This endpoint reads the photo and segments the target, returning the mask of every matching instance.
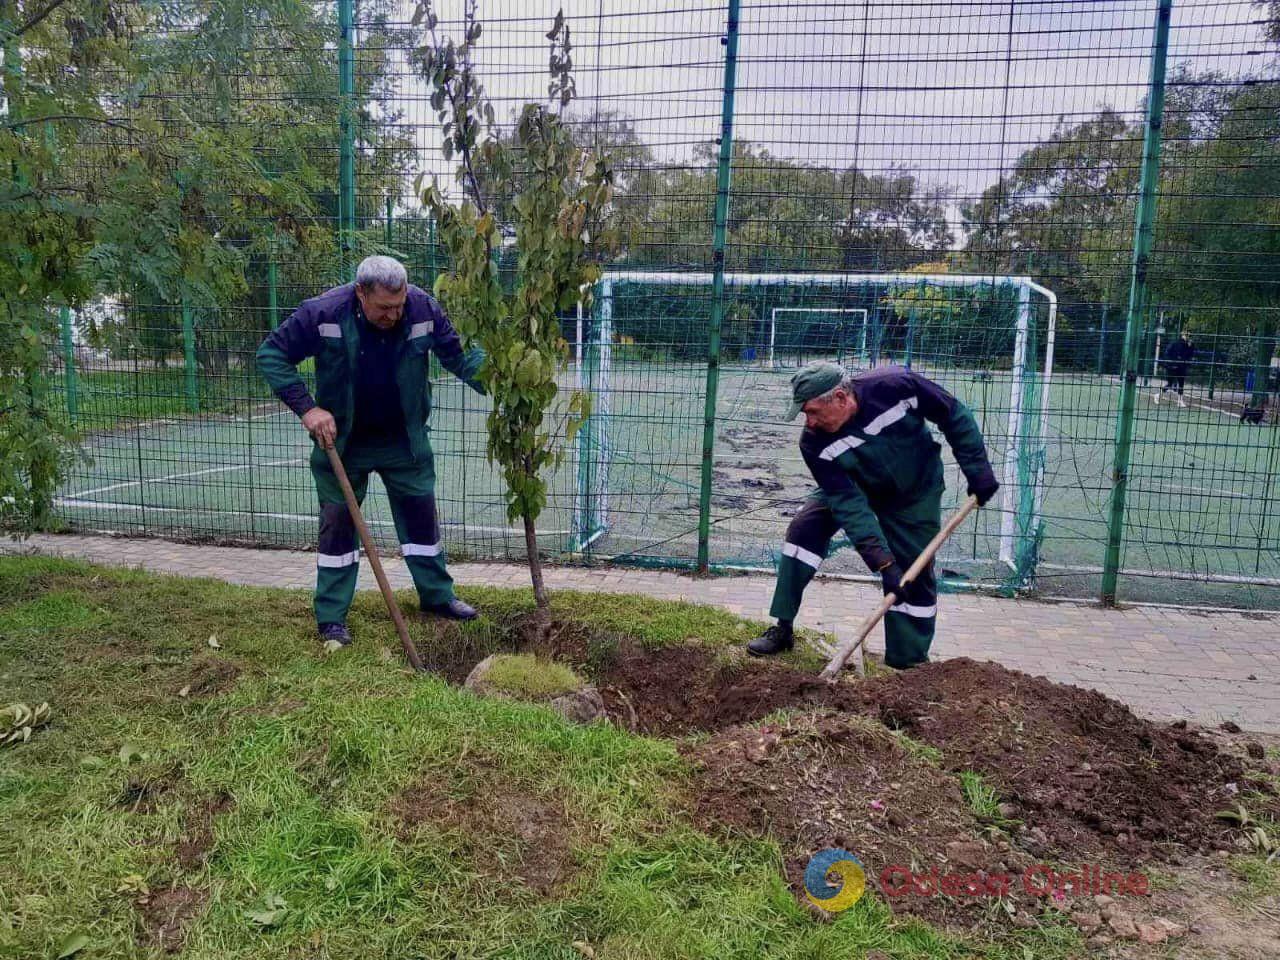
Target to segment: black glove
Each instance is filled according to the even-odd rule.
[[[884,595],[895,594],[899,600],[903,599],[901,580],[904,570],[894,561],[888,566],[879,571],[882,579]]]
[[[969,494],[977,497],[977,502],[979,507],[985,506],[994,496],[1001,486],[989,472],[986,476],[970,484],[968,491]]]

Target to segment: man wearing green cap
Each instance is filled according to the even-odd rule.
[[[782,552],[770,615],[779,622],[748,644],[748,652],[757,656],[773,655],[793,647],[793,625],[805,589],[827,555],[832,537],[842,528],[870,569],[880,574],[885,592],[899,597],[885,617],[886,665],[901,669],[927,661],[936,623],[936,582],[932,562],[909,584],[901,585],[903,568],[910,565],[939,531],[944,471],[939,447],[925,421],[936,424],[948,442],[967,481],[969,490],[983,506],[999,489],[978,426],[968,408],[936,383],[900,366],[881,367],[854,377],[834,362],[818,361],[806,365],[791,380],[793,401],[787,419],[804,412],[807,425],[800,438],[801,453],[819,487],[790,522]]]

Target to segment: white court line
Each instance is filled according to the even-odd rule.
[[[289,513],[207,510],[188,508],[178,508],[86,500],[69,497],[54,499],[56,505],[73,508],[112,511],[141,511],[188,515],[201,515],[237,517],[257,517],[314,523],[319,519],[316,515],[302,515]],[[443,521],[440,526],[460,528],[464,531],[474,531],[482,533],[505,533],[523,537],[523,529],[513,527],[479,526],[457,521]],[[563,536],[578,533],[567,529],[539,530],[539,534]],[[370,520],[366,518],[367,525],[385,527],[394,526],[393,521],[381,520]]]
[[[266,461],[260,463],[208,468],[202,470],[143,479],[127,481],[73,493],[69,495],[69,499],[81,499],[94,494],[145,484],[162,483],[174,480],[227,472],[263,467],[300,464],[306,462],[305,458],[293,458],[288,460]]]
[[[1244,493],[1184,485],[1155,483],[1151,484],[1138,483],[1135,488],[1142,490],[1158,490],[1164,492],[1208,496],[1221,499],[1255,500],[1260,499],[1256,493]]]

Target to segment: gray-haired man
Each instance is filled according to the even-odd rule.
[[[927,424],[934,423],[949,443],[970,490],[982,506],[999,490],[978,425],[967,407],[936,383],[906,368],[889,366],[852,376],[835,363],[815,360],[797,372],[791,381],[792,399],[788,420],[804,412],[806,427],[800,438],[800,452],[818,486],[791,521],[781,553],[771,614],[779,622],[748,644],[748,652],[759,657],[776,654],[793,647],[793,625],[804,591],[827,556],[832,539],[842,528],[869,568],[881,576],[885,593],[899,597],[885,616],[886,665],[903,669],[927,661],[936,623],[937,593],[932,562],[911,582],[902,586],[901,575],[939,531],[944,469],[939,447]]]
[[[480,350],[463,351],[458,335],[437,302],[423,290],[408,283],[404,266],[388,256],[372,256],[360,263],[355,284],[342,285],[303,302],[292,316],[268,336],[257,352],[258,368],[279,398],[291,408],[316,442],[309,461],[321,506],[315,611],[321,639],[345,645],[352,639],[344,622],[354,594],[358,570],[357,534],[324,449],[337,447],[358,499],[363,502],[370,472],[378,472],[386,488],[398,537],[424,612],[462,621],[476,617],[475,610],[455,597],[442,550],[434,494],[434,464],[427,424],[430,408],[429,355],[434,352],[443,367],[482,393],[476,375],[485,357]],[[311,396],[296,367],[306,357],[315,357],[316,397]]]

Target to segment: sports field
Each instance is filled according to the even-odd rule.
[[[89,461],[78,466],[61,493],[59,513],[75,527],[301,547],[312,544],[316,527],[314,493],[306,463],[311,444],[290,412],[267,401],[234,416],[162,417],[91,437],[86,444]],[[1276,518],[1280,429],[1240,423],[1234,401],[1209,401],[1189,387],[1187,408],[1152,402],[1150,388],[1139,395],[1122,568],[1151,576],[1125,577],[1121,587],[1210,602],[1216,588],[1175,577],[1280,578],[1280,518]],[[1012,569],[999,558],[1035,550],[1029,493],[1035,491],[1044,534],[1038,546],[1037,583],[1044,593],[1087,595],[1096,590],[1104,550],[1119,386],[1114,378],[1058,372],[1051,380],[1044,411],[1043,476],[1037,479],[1042,393],[1039,378],[1026,384],[1020,434],[1010,446],[1011,374],[1004,372],[937,370],[916,368],[940,381],[975,410],[999,477],[1015,484],[943,549],[943,566],[960,581],[1007,582]],[[590,555],[644,562],[686,562],[696,555],[705,369],[703,365],[629,361],[617,350],[596,402],[597,419],[552,478],[549,505],[539,523],[543,547],[552,557],[573,553],[587,538]],[[771,567],[788,519],[812,486],[796,450],[800,424],[782,422],[791,368],[758,365],[722,369],[718,393],[711,540],[712,561],[725,566]],[[432,428],[445,540],[454,556],[520,557],[523,536],[506,521],[500,476],[484,457],[485,401],[446,376],[435,383]],[[395,539],[381,485],[373,483],[366,508],[372,527],[390,545]],[[864,573],[854,552],[844,548],[825,567],[832,572]],[[957,506],[965,490],[949,455],[947,507]]]

